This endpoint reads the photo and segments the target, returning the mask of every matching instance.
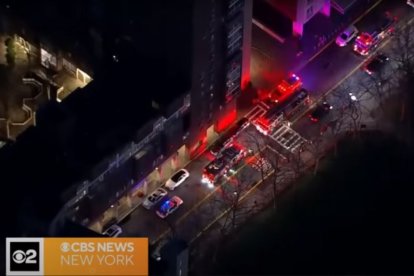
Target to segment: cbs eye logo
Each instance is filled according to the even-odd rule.
[[[7,274],[10,275],[29,275],[24,273],[30,273],[30,275],[35,275],[31,273],[41,273],[41,242],[34,238],[23,238],[21,239],[15,239],[11,240],[7,239]]]
[[[12,257],[12,261],[17,264],[21,264],[23,263],[30,264],[34,264],[38,263],[37,252],[39,252],[33,249],[30,249],[25,252],[22,250],[17,250],[13,252]]]

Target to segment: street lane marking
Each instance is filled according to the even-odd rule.
[[[266,148],[273,152],[277,155],[285,160],[288,158],[286,157],[278,151],[269,145],[267,145]]]

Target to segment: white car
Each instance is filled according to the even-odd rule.
[[[352,25],[348,27],[336,38],[336,44],[341,47],[343,47],[347,45],[353,38],[357,36],[358,32],[358,29],[353,25]]]
[[[103,232],[103,235],[110,237],[118,237],[122,232],[122,228],[119,226],[115,224],[113,225],[112,225],[107,229]]]
[[[142,205],[143,205],[143,207],[149,210],[150,209],[155,205],[168,194],[166,190],[162,188],[159,188],[156,190],[147,197],[144,201]]]
[[[165,185],[166,187],[172,191],[173,190],[184,182],[190,175],[188,171],[184,169],[182,169],[178,171],[169,179],[168,179]]]

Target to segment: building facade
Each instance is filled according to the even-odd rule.
[[[281,12],[286,16],[292,21],[292,26],[293,34],[298,36],[302,36],[303,32],[304,25],[314,16],[318,13],[322,13],[326,16],[330,16],[331,8],[330,0],[294,0],[290,1],[278,0],[268,0],[269,3],[275,8]]]
[[[107,159],[97,166],[90,178],[77,185],[76,194],[64,207],[55,221],[56,226],[60,218],[69,217],[73,220],[98,232],[102,232],[108,225],[120,221],[142,202],[145,196],[163,184],[175,171],[184,166],[213,142],[220,132],[224,131],[237,117],[237,98],[242,92],[243,86],[249,83],[252,4],[251,0],[208,1],[196,0],[193,3],[192,27],[192,66],[191,89],[173,102],[162,107],[162,116],[156,116],[137,131],[135,138]],[[152,108],[159,109],[160,105],[154,100]]]
[[[250,56],[252,0],[190,0],[191,4],[191,19],[179,18],[181,26],[191,26],[190,37],[191,52],[183,48],[178,56],[166,56],[168,66],[180,68],[179,62],[187,59],[185,53],[189,54],[191,79],[188,89],[174,85],[154,87],[148,84],[137,85],[137,79],[155,83],[163,81],[155,76],[156,66],[148,67],[144,76],[136,76],[133,70],[126,69],[127,75],[112,73],[103,77],[98,73],[94,74],[94,82],[79,90],[84,93],[75,93],[56,107],[61,115],[51,119],[57,121],[43,128],[61,151],[58,155],[65,167],[72,167],[81,170],[95,161],[91,147],[106,154],[76,181],[64,187],[56,198],[62,203],[49,228],[49,235],[59,234],[59,228],[68,219],[100,233],[109,225],[120,221],[141,204],[146,195],[162,185],[177,170],[183,167],[213,142],[215,138],[237,119],[237,99],[250,77]],[[123,16],[132,8],[124,3],[118,16],[125,19],[118,28],[124,34],[122,39],[114,39],[105,29],[101,32],[95,28],[89,32],[94,37],[98,37],[103,50],[114,49],[118,51],[109,66],[122,66],[126,45],[130,48],[143,47],[139,50],[162,54],[167,46],[172,53],[180,49],[180,40],[165,34],[167,38],[156,37],[152,43],[157,46],[144,45],[132,36],[141,25]],[[78,73],[81,69],[57,48],[48,43],[40,43],[39,38],[22,31],[17,33],[17,41],[33,53],[44,67],[59,70],[68,70],[84,81],[86,72]],[[132,133],[125,144],[113,146],[121,135],[115,131],[122,126],[108,124],[107,129],[101,136],[91,134],[87,124],[101,118],[98,113],[103,109],[131,115],[130,123],[122,127]],[[98,101],[103,90],[117,91],[117,97],[125,97],[124,102],[128,102],[129,93],[136,93],[135,98],[131,98],[128,107],[117,105],[117,101],[111,106],[112,95],[109,91],[106,96],[109,103],[91,107]],[[55,180],[38,180],[41,185],[54,185],[53,181],[65,183],[56,173]],[[174,15],[175,4],[170,4],[171,11],[167,17]],[[169,28],[164,24],[153,28],[161,30]],[[142,60],[141,66],[147,66],[149,61]],[[46,134],[38,130],[35,135],[41,136]],[[101,120],[107,120],[112,118],[104,115]],[[132,109],[131,114],[121,109]],[[133,109],[140,110],[134,117]],[[155,14],[159,15],[160,9],[155,9]],[[96,10],[106,13],[104,8]],[[163,21],[168,22],[173,19],[168,18]],[[92,6],[97,1],[90,1]],[[92,108],[89,112],[81,111]],[[128,69],[135,64],[129,64]]]
[[[191,124],[190,150],[192,157],[201,151],[236,119],[237,115],[236,99],[250,80],[250,56],[251,38],[252,0],[234,0],[222,1],[214,0],[208,1],[196,0],[194,5],[193,28],[193,63],[191,95],[192,99]]]

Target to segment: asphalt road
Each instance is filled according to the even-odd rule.
[[[183,199],[184,203],[177,211],[165,219],[161,219],[156,215],[154,210],[149,211],[139,206],[125,223],[121,225],[123,229],[123,236],[148,236],[151,243],[156,241],[170,231],[190,242],[196,236],[229,207],[232,201],[229,191],[235,191],[231,189],[233,183],[229,183],[211,188],[201,182],[201,173],[204,167],[211,159],[208,153],[204,153],[201,157],[190,163],[186,168],[191,174],[190,178],[173,192],[169,192],[169,196],[177,195]],[[319,99],[322,95],[336,86],[350,74],[349,83],[357,83],[367,79],[367,74],[358,69],[365,59],[354,54],[349,46],[340,48],[333,44],[323,52],[298,73],[302,77],[305,87],[312,92],[314,100]],[[244,145],[250,148],[254,147],[251,141],[251,133],[260,144],[268,146],[266,150],[272,152],[277,151],[284,155],[283,147],[274,139],[265,138],[251,126],[241,133],[239,141]],[[320,124],[311,124],[306,116],[294,122],[293,128],[303,139],[309,139],[319,134]],[[243,182],[245,187],[249,187],[253,184],[260,181],[262,175],[249,164],[243,162],[238,172],[238,179]],[[408,16],[413,12],[401,4],[390,10],[393,14],[397,14],[400,19]],[[345,101],[350,101],[345,97],[333,97],[328,99],[334,107],[343,105]],[[363,31],[364,24],[368,24],[377,17],[373,16],[363,20],[357,27]],[[268,191],[257,189],[256,194],[257,199],[268,196]],[[361,98],[365,95],[360,95],[359,91],[355,91],[357,98]],[[389,45],[384,45],[384,51],[389,50]],[[383,10],[372,14],[383,14]],[[241,192],[247,193],[247,188]],[[329,67],[325,66],[329,60]]]

